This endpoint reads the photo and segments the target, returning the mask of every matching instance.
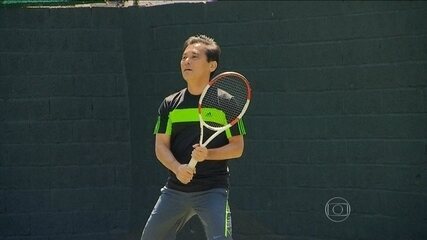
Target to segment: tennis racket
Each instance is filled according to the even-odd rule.
[[[205,147],[217,136],[237,123],[245,113],[249,105],[251,98],[251,89],[248,80],[241,74],[234,72],[225,72],[214,77],[204,89],[200,97],[198,105],[198,113],[201,133],[199,142],[200,146]],[[213,131],[216,131],[203,143],[204,135],[204,127]],[[194,169],[198,161],[192,158],[189,163],[188,166]]]

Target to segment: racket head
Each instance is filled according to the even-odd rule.
[[[199,106],[198,108],[200,121],[207,127],[213,130],[218,130],[230,127],[238,122],[242,118],[248,107],[252,97],[251,87],[248,80],[242,74],[235,72],[224,72],[214,77],[205,88],[202,93],[199,100]]]

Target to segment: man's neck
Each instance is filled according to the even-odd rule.
[[[188,91],[193,95],[200,95],[203,91],[203,90],[209,82],[209,80],[205,81],[200,81],[188,83],[187,86]]]

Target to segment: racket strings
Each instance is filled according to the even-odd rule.
[[[238,117],[243,110],[248,98],[248,94],[249,94],[247,85],[245,81],[238,77],[229,76],[220,79],[212,83],[202,100],[201,105],[202,109],[215,109],[220,111],[225,115],[225,119],[221,121],[217,119],[217,121],[213,121],[209,119],[209,113],[203,115],[204,121],[210,123],[208,124],[214,127],[219,127],[230,123]]]

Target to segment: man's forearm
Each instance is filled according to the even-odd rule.
[[[237,158],[241,156],[243,152],[243,144],[228,144],[221,147],[217,148],[208,149],[208,154],[206,160],[224,160]]]
[[[176,174],[177,170],[180,165],[180,164],[175,158],[169,149],[169,148],[163,145],[158,145],[157,147],[156,145],[155,151],[157,159],[167,168]]]

